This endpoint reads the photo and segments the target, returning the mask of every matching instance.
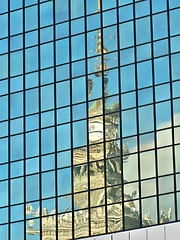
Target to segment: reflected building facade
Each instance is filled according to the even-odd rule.
[[[80,239],[178,221],[180,220],[180,91],[180,28],[178,22],[180,15],[180,0],[70,0],[27,0],[21,1],[3,0],[0,9],[0,26],[2,30],[0,34],[0,109],[0,236],[5,240],[57,240]]]

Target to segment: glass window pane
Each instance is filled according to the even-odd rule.
[[[161,194],[174,191],[174,180],[173,176],[167,176],[165,177],[160,177],[158,180],[159,186],[158,184],[159,188],[159,194]]]
[[[19,11],[14,11],[10,13],[10,34],[12,35],[17,34],[22,32],[23,28],[23,23],[22,10],[17,10]]]
[[[172,148],[170,147],[168,148],[159,149],[157,150],[158,164],[158,174],[161,175],[169,174],[173,172],[173,163]]]
[[[0,97],[0,107],[1,111],[0,118],[1,121],[4,120],[8,119],[8,97],[6,96],[2,97]]]
[[[84,145],[88,144],[87,143],[87,127],[85,119],[84,121],[80,121],[73,123],[73,147],[78,147]]]
[[[25,64],[26,68],[26,72],[28,72],[33,71],[38,69],[38,48],[36,47],[32,47],[34,48],[29,48],[25,50],[25,55],[26,53],[25,57],[26,61]]]
[[[24,182],[23,178],[16,178],[18,179],[14,179],[10,181],[11,187],[10,186],[11,193],[10,198],[11,196],[11,204],[13,204],[22,203],[24,200]]]
[[[127,23],[120,24],[120,29],[119,27],[120,33],[120,48],[124,48],[129,47],[134,45],[134,34],[133,21],[131,21]]]
[[[119,18],[120,22],[122,22],[130,20],[133,18],[133,5],[129,5],[127,6],[126,6],[119,8]]]
[[[8,35],[8,14],[2,14],[4,15],[0,15],[0,30],[1,28],[0,34],[0,38],[7,37]]]
[[[8,165],[6,164],[2,164],[4,165],[0,165],[0,171],[1,173],[0,180],[4,180],[8,178],[8,173],[7,175],[8,171]]]
[[[64,125],[58,126],[57,129],[57,146],[58,150],[62,150],[69,149],[70,147],[71,142],[70,133],[70,124],[66,124]]]
[[[60,107],[65,106],[70,104],[70,85],[69,81],[65,81],[65,82],[58,83],[56,86],[56,91],[57,97],[56,101],[57,107]]]
[[[55,156],[54,154],[50,154],[48,155],[42,156],[42,171],[51,170],[55,168]]]
[[[52,152],[54,152],[55,148],[55,137],[54,128],[46,128],[48,129],[43,129],[41,132],[41,153],[44,154]]]
[[[8,11],[8,4],[7,0],[2,0],[1,3],[0,14]]]
[[[10,92],[14,92],[18,91],[23,90],[23,76],[17,76],[19,77],[15,77],[11,78],[10,83]]]
[[[153,36],[154,40],[157,40],[158,39],[167,37],[168,33],[167,24],[167,14],[165,13],[160,13],[162,14],[157,14],[153,16]]]
[[[25,46],[28,47],[38,44],[38,31],[36,30],[34,31],[33,31],[25,33]]]
[[[23,222],[19,222],[11,224],[10,230],[11,228],[11,231],[10,235],[11,233],[11,239],[9,240],[16,240],[23,239],[24,237],[24,222],[22,221]]]
[[[178,53],[179,54],[174,54],[170,57],[172,57],[172,79],[175,80],[180,79],[180,69],[178,63],[179,65],[180,58],[180,54]]]
[[[54,106],[54,85],[49,85],[47,86],[41,87],[41,109],[42,111],[52,109]]]
[[[49,44],[44,44],[40,46],[41,56],[40,54],[41,68],[44,68],[52,66],[54,62],[54,52],[53,43],[47,43]]]
[[[135,67],[134,65],[130,65],[126,67],[122,67],[120,70],[121,76],[121,91],[123,92],[131,90],[134,90],[135,88]]]
[[[124,175],[123,174],[124,179],[128,182],[138,180],[138,159],[136,154],[131,154],[133,155],[129,155],[128,160],[124,165],[123,167]]]
[[[166,39],[164,40],[162,40],[154,42],[154,57],[162,56],[163,55],[168,54],[168,40]]]
[[[11,178],[15,177],[22,176],[24,172],[24,166],[23,161],[19,161],[15,162],[12,162],[10,165],[10,176]]]
[[[54,69],[52,68],[48,69],[46,69],[41,71],[40,73],[41,75],[40,79],[41,81],[41,85],[49,84],[50,83],[54,82]]]
[[[23,220],[24,216],[24,205],[22,204],[20,205],[16,205],[11,207],[10,212],[11,210],[11,221]]]
[[[26,179],[26,201],[31,201],[39,199],[39,191],[40,193],[39,184],[39,174],[35,174],[37,175],[27,176]]]
[[[72,103],[76,103],[85,101],[86,99],[86,78],[84,77],[80,77],[82,78],[77,78],[72,81]]]
[[[177,37],[174,37],[170,39],[171,41],[171,51],[172,53],[175,52],[179,51],[180,41],[180,36],[175,36]]]
[[[67,168],[59,170],[58,171],[58,183],[60,183],[64,182],[64,179],[66,179],[66,180],[65,184],[58,184],[58,195],[61,195],[71,193],[72,189],[71,184],[72,179],[71,181],[71,168]]]
[[[53,2],[51,1],[46,3],[40,4],[40,25],[41,27],[49,25],[53,23]]]
[[[15,160],[22,159],[24,154],[23,136],[22,134],[20,135],[18,135],[11,137],[10,141],[11,153],[11,160]]]
[[[150,223],[150,224],[154,225],[154,223],[157,223],[157,200],[154,196],[154,198],[150,198],[144,199],[142,201],[142,217],[144,217],[144,219],[147,215],[148,218],[149,216],[153,219],[153,223]],[[148,239],[150,239],[149,236],[148,235]],[[148,224],[149,226],[149,221],[148,220]],[[153,238],[151,238],[151,240],[153,240]],[[159,238],[159,235],[158,236]]]
[[[152,84],[152,62],[150,61],[147,61],[139,63],[137,65],[137,70],[138,84],[138,88],[142,88],[144,87],[151,86]],[[144,77],[144,76],[146,76],[146,81]]]
[[[8,181],[4,181],[0,182],[0,190],[1,194],[0,203],[0,207],[7,206],[8,204],[8,198],[9,194],[8,192],[9,186],[8,188],[9,184],[8,186]]]
[[[28,116],[26,118],[26,131],[38,129],[39,127],[39,116],[37,113],[36,115]]]
[[[84,15],[84,0],[75,0],[77,1],[71,0],[71,18],[76,18],[81,16]]]
[[[72,35],[80,33],[85,31],[84,28],[85,30],[84,25],[84,18],[81,18],[71,21],[71,33]]]
[[[8,144],[9,146],[8,142],[8,138],[3,138],[1,139],[0,140],[0,163],[3,163],[8,162],[8,151],[9,147]]]
[[[26,105],[25,110],[26,108],[26,114],[31,114],[37,112],[39,108],[39,101],[38,94],[38,90],[37,88],[35,89],[29,90],[25,92]]]
[[[39,132],[37,131],[32,132],[26,133],[26,157],[28,157],[37,156],[39,153]]]
[[[156,102],[168,99],[170,98],[170,84],[166,84],[159,86],[155,87],[155,94]]]
[[[69,16],[69,1],[67,0],[62,0],[64,1],[59,0],[55,0],[55,10],[56,22],[61,22],[67,20]]]
[[[165,10],[166,10],[167,6],[166,5],[166,0],[160,0],[157,2],[156,0],[152,0],[152,12],[154,13],[159,12]]]
[[[114,10],[110,10],[103,12],[103,27],[117,23],[117,19],[116,10],[112,9]]]
[[[154,130],[154,116],[153,105],[149,105],[151,106],[142,107],[138,109],[139,111],[139,132],[142,133],[152,131]]]
[[[42,43],[50,41],[54,40],[53,39],[53,27],[47,27],[40,30],[40,42]]]
[[[67,108],[62,108],[57,110],[57,124],[60,124],[70,122],[70,107],[65,107]]]
[[[157,129],[159,129],[166,128],[171,126],[171,108],[170,101],[166,101],[168,102],[164,102],[162,103],[156,104],[156,121]]]
[[[151,45],[149,44],[143,44],[145,45],[138,46],[137,49],[137,60],[139,61],[149,59],[151,58]]]
[[[55,172],[53,171],[45,173],[43,173],[41,174],[42,180],[42,198],[44,198],[51,197],[55,195]]]
[[[14,10],[22,7],[22,0],[15,0],[17,1],[10,0],[10,10]]]
[[[132,109],[134,110],[123,111],[122,114],[122,133],[123,137],[133,135],[135,135],[137,131],[136,128],[137,128],[136,123],[136,110]]]
[[[62,39],[64,40],[60,40],[56,42],[56,64],[61,64],[65,63],[69,61],[69,39]]]
[[[22,35],[15,36],[10,38],[10,50],[12,51],[20,49],[24,48],[23,47],[23,35],[21,34]]]
[[[49,112],[45,112],[41,113],[41,127],[44,128],[45,127],[54,125],[54,111],[47,111]]]
[[[71,38],[71,44],[72,50],[71,48],[72,54],[72,58],[73,62],[75,60],[81,59],[85,57],[85,40],[84,35],[81,34],[81,35],[76,36]]]
[[[141,19],[137,20],[136,21],[136,38],[137,44],[146,43],[144,42],[149,42],[150,40],[151,35],[150,32],[150,18],[148,17],[144,18]]]
[[[146,197],[148,196],[155,195],[156,193],[156,180],[154,179],[150,180],[142,181],[141,184],[141,193],[142,197]]]
[[[10,63],[11,67],[10,72],[11,76],[22,74],[23,70],[23,51],[16,51],[18,52],[11,53],[10,56]]]
[[[136,2],[135,7],[135,14],[136,18],[137,18],[151,14],[150,13],[150,5],[148,1],[134,1]]]
[[[159,131],[155,134],[157,134],[157,146],[159,147],[168,146],[166,145],[171,145],[172,143],[172,130],[170,129],[166,129],[168,130]]]
[[[37,6],[31,6],[33,7],[25,8],[25,30],[27,31],[32,30],[38,28],[38,10]],[[33,19],[32,17],[33,15]]]
[[[154,151],[147,151],[149,152],[141,153],[140,156],[140,160],[141,174],[141,178],[143,179],[148,178],[155,177],[155,155]]]
[[[175,220],[175,213],[174,198],[174,194],[168,194],[166,195],[160,196],[159,199],[159,210],[160,216],[159,216],[161,224],[162,223],[166,221],[166,220],[170,222]],[[154,237],[156,236],[158,235],[154,235]],[[153,237],[152,240],[154,239]],[[164,239],[163,237],[162,239]],[[163,231],[163,228],[162,229]]]
[[[9,209],[7,208],[0,208],[0,214],[1,216],[0,220],[0,224],[7,223],[8,221],[8,214],[9,210],[8,212]],[[7,239],[5,237],[4,235],[4,239]],[[1,235],[1,231],[0,229],[0,233]],[[5,235],[8,236],[8,235],[9,234]]]
[[[171,35],[175,35],[180,33],[180,25],[178,23],[180,15],[180,9],[177,9],[170,11],[170,31]]]
[[[27,160],[26,161],[26,174],[30,174],[39,172],[39,158],[38,157],[36,158],[31,158]]]
[[[160,57],[162,58],[158,58],[154,60],[154,66],[155,80],[155,84],[158,84],[162,83],[170,81],[169,80],[169,58],[167,57]]]
[[[11,109],[10,114],[11,118],[18,117],[18,116],[22,116],[23,114],[23,94],[21,91],[20,93],[12,94],[11,93],[10,100],[10,111]]]

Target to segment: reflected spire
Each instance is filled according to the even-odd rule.
[[[98,0],[98,12],[102,11],[101,10],[101,7],[100,0]]]
[[[108,74],[108,67],[106,63],[107,59],[104,55],[105,54],[108,52],[108,48],[103,45],[103,40],[102,31],[100,28],[97,32],[97,36],[96,51],[100,56],[100,60],[95,66],[95,72],[96,70],[95,76],[97,77],[101,77],[102,75],[102,71],[104,71],[104,76],[107,76]],[[108,84],[108,78],[104,77],[104,92],[106,97],[108,94],[107,86]],[[98,0],[98,12],[101,12],[101,0]]]

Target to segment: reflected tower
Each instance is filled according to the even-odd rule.
[[[56,231],[58,228],[58,239],[63,240],[72,238],[71,233],[72,224],[74,227],[74,236],[77,238],[102,234],[107,232],[109,233],[123,230],[125,224],[125,229],[140,228],[140,216],[138,207],[134,200],[136,192],[129,194],[125,194],[123,190],[123,184],[127,181],[123,177],[123,165],[128,161],[129,151],[127,144],[122,144],[120,140],[120,105],[119,100],[108,103],[108,84],[109,80],[108,65],[108,46],[104,46],[103,42],[103,30],[99,29],[96,33],[96,46],[97,62],[94,67],[95,71],[93,78],[87,80],[88,86],[88,97],[90,97],[93,91],[98,91],[94,85],[94,81],[102,81],[102,98],[94,101],[90,103],[88,111],[88,147],[84,147],[73,149],[73,201],[74,205],[73,207],[74,213],[70,210],[59,215],[53,209],[49,214],[47,209],[43,209],[42,214],[42,223],[41,227],[42,235],[42,240],[56,240]],[[39,234],[40,230],[35,228],[34,220],[28,220],[27,234],[34,235]],[[153,225],[154,221],[148,213],[143,216],[142,223],[143,226]],[[161,223],[168,222],[171,218],[171,209],[168,214],[161,213]],[[38,211],[34,212],[31,205],[27,205],[26,215],[38,215]],[[98,12],[101,12],[101,0],[97,1]]]

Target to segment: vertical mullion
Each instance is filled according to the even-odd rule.
[[[55,142],[55,199],[56,217],[56,239],[58,240],[58,180],[58,174],[57,167],[58,169],[57,158],[57,103],[56,99],[57,97],[56,90],[57,92],[56,83],[56,20],[55,11],[56,5],[54,0],[53,2],[53,31],[54,53],[54,124],[55,134],[54,138]]]
[[[9,224],[8,237],[9,240],[11,239],[11,223],[10,225],[11,219],[11,206],[10,208],[11,202],[11,179],[10,181],[11,173],[11,153],[10,149],[11,147],[11,143],[10,138],[11,140],[10,133],[11,133],[10,128],[10,91],[11,93],[10,88],[10,0],[8,0],[8,220]]]
[[[158,160],[157,151],[157,137],[156,133],[157,129],[156,122],[156,107],[155,90],[155,82],[154,65],[154,54],[153,37],[153,28],[152,11],[152,0],[150,0],[150,21],[151,43],[151,47],[152,65],[152,76],[153,94],[153,102],[154,120],[154,136],[155,154],[155,159],[156,177],[156,181],[157,203],[157,221],[158,225],[160,222],[159,215],[160,217],[159,204],[159,191],[158,174],[158,165],[157,158]]]
[[[72,102],[72,65],[71,42],[71,0],[68,0],[69,8],[69,62],[70,66],[69,70],[70,78],[70,130],[71,148],[71,183],[72,187],[71,191],[72,203],[72,238],[73,240],[75,235],[74,232],[74,198],[74,190],[73,167],[73,118],[72,113],[73,115]]]
[[[139,119],[138,96],[138,81],[137,64],[137,54],[136,47],[137,49],[136,34],[136,3],[137,2],[133,1],[133,15],[134,39],[134,51],[135,69],[135,82],[136,100],[136,118],[137,136],[137,145],[138,163],[138,174],[139,192],[139,203],[140,221],[140,227],[142,227],[142,206],[140,198],[141,196],[141,182],[140,165],[140,144],[139,127]]]
[[[120,124],[119,129],[120,127],[120,154],[121,172],[121,191],[122,197],[121,195],[122,207],[122,230],[125,230],[125,211],[124,206],[125,208],[124,199],[124,185],[123,180],[124,182],[123,169],[123,148],[122,131],[122,114],[121,97],[121,76],[120,72],[121,68],[120,69],[121,64],[121,60],[119,56],[118,59],[118,67],[119,65],[118,72],[118,77],[119,81],[118,82],[119,100],[119,114],[120,118],[119,120]],[[119,21],[119,15],[118,0],[116,0],[117,10],[116,12],[117,16],[117,44],[118,54],[120,54],[120,35],[119,26],[120,28]]]
[[[172,52],[171,54],[170,36],[170,16],[169,1],[167,0],[167,19],[168,37],[168,44],[169,62],[169,68],[170,86],[170,98],[171,110],[172,132],[172,148],[173,160],[173,164],[174,182],[174,194],[175,212],[175,221],[179,220],[178,219],[177,206],[177,197],[176,193],[177,189],[176,178],[176,170],[175,153],[175,142],[174,125],[174,117],[173,99],[173,95],[172,78],[172,63],[171,58]]]
[[[24,172],[24,239],[26,239],[26,132],[25,134],[26,129],[26,125],[25,116],[26,112],[25,103],[26,102],[25,95],[25,2],[23,1],[23,34],[23,116],[23,144],[24,150],[23,154]]]
[[[87,36],[87,9],[86,0],[84,2],[84,11],[85,15],[84,19],[85,29],[85,66],[86,84],[86,109],[87,125],[86,129],[87,133],[87,160],[88,178],[88,205],[89,223],[89,236],[91,236],[91,219],[90,202],[90,168],[89,151],[89,118],[89,114],[88,97],[88,61],[87,44],[88,41]]]
[[[41,87],[41,83],[40,64],[40,0],[38,0],[38,73],[39,77],[38,80],[38,85],[39,103],[39,196],[40,200],[39,204],[40,210],[40,220],[39,218],[40,226],[40,240],[42,237],[42,178],[41,174],[42,170],[41,163],[41,90],[40,85]]]
[[[102,63],[102,91],[103,109],[103,133],[104,156],[104,184],[105,202],[105,232],[108,233],[108,225],[107,208],[107,186],[106,169],[106,138],[105,133],[106,129],[105,122],[106,124],[106,119],[105,112],[106,114],[105,107],[105,100],[106,102],[105,96],[106,98],[104,91],[104,58],[103,45],[104,47],[103,36],[103,19],[102,4],[102,0],[100,0],[100,22],[101,40],[101,55],[100,55]]]

